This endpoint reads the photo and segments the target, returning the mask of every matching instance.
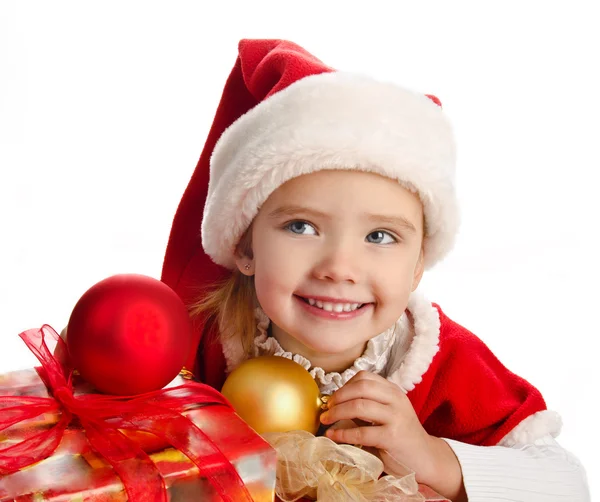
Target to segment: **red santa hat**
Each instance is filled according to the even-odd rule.
[[[452,131],[437,98],[364,76],[334,70],[294,43],[281,40],[241,40],[237,61],[228,79],[202,154],[175,215],[163,266],[162,280],[178,292],[186,302],[195,301],[203,286],[223,277],[234,267],[235,246],[269,195],[281,185],[292,178],[324,169],[351,169],[377,173],[397,181],[419,195],[423,204],[425,219],[424,253],[426,267],[430,267],[443,258],[452,247],[458,225],[458,211],[454,185],[455,171],[455,149]]]

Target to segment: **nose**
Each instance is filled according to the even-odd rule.
[[[347,242],[341,240],[336,242],[331,242],[324,246],[320,251],[320,255],[313,269],[313,274],[316,279],[334,282],[343,282],[354,283],[358,282],[364,262],[361,258],[357,245],[352,246]]]

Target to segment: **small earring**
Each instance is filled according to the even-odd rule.
[[[244,267],[245,270],[249,270],[251,268],[250,264],[245,264]]]

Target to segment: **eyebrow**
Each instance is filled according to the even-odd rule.
[[[295,205],[284,205],[275,209],[268,214],[268,218],[273,219],[277,219],[283,216],[294,216],[305,215],[328,220],[332,220],[331,216],[326,213],[306,207]],[[365,219],[374,223],[384,223],[399,227],[411,232],[417,233],[415,226],[408,220],[402,216],[398,216],[375,214],[370,213],[365,215]]]
[[[395,216],[375,214],[368,214],[367,219],[375,223],[384,223],[389,224],[393,226],[399,227],[411,232],[417,233],[415,226],[407,219],[401,216]]]
[[[326,219],[330,220],[332,218],[325,213],[316,210],[301,206],[291,205],[285,205],[279,207],[275,209],[269,213],[268,217],[272,219],[276,219],[285,216],[296,216],[300,214],[309,215]]]

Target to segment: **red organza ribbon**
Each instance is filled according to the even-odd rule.
[[[153,462],[138,444],[118,430],[131,430],[152,433],[187,456],[214,487],[225,502],[252,501],[250,494],[234,467],[209,437],[189,419],[181,413],[189,406],[199,404],[230,406],[226,399],[212,387],[194,382],[132,397],[127,397],[92,394],[74,396],[72,382],[73,370],[65,343],[50,326],[45,325],[38,329],[27,330],[19,335],[42,364],[36,369],[48,389],[51,397],[17,396],[0,396],[0,432],[13,425],[41,414],[60,411],[61,418],[52,428],[42,431],[0,451],[0,474],[12,473],[50,456],[57,448],[67,427],[73,418],[77,417],[92,448],[110,464],[122,481],[129,500],[139,502],[167,502],[167,496],[164,480]],[[52,347],[57,343],[55,356],[47,344],[47,339]]]

